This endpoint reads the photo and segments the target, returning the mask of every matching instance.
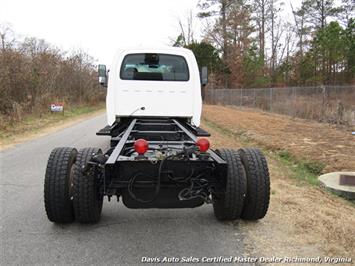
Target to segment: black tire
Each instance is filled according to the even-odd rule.
[[[83,174],[82,170],[86,165],[92,157],[93,154],[103,153],[100,149],[94,148],[85,148],[80,150],[79,150],[74,168],[73,183],[73,203],[75,216],[78,221],[82,223],[95,223],[99,221],[101,216],[103,201],[103,197],[99,195],[98,191],[99,187],[97,183],[97,178],[90,174]]]
[[[44,200],[46,213],[49,220],[56,223],[68,223],[73,221],[74,219],[73,205],[71,191],[73,167],[76,160],[77,150],[73,148],[63,147],[61,148],[55,148],[51,153],[48,160],[45,176],[44,187]]]
[[[214,197],[213,202],[214,214],[218,220],[234,220],[240,218],[241,213],[243,209],[243,205],[246,192],[246,174],[239,155],[235,150],[226,149],[222,149],[216,152],[227,162],[228,166],[226,181],[226,185],[224,193],[218,198]]]
[[[258,149],[254,148],[246,148],[238,150],[238,154],[239,153],[247,175],[247,192],[243,210],[241,217],[242,219],[251,220],[255,220],[263,218],[266,214],[268,209],[270,196],[270,180],[267,162],[265,157],[262,152]]]

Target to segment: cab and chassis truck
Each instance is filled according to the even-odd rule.
[[[82,223],[97,223],[101,215],[104,197],[120,199],[126,207],[135,209],[148,208],[194,208],[206,204],[212,204],[214,213],[218,220],[231,220],[240,219],[255,220],[263,218],[268,211],[270,188],[270,181],[267,162],[261,151],[255,148],[227,149],[212,150],[208,138],[210,134],[199,127],[202,108],[201,90],[207,83],[207,68],[200,71],[193,53],[188,49],[167,47],[158,49],[154,48],[120,49],[115,56],[111,67],[108,72],[105,65],[98,65],[99,83],[107,88],[106,108],[107,112],[107,126],[97,132],[97,135],[110,136],[110,148],[104,152],[100,149],[91,147],[78,150],[71,147],[54,148],[49,157],[45,174],[44,191],[44,200],[46,213],[49,220],[55,223],[68,223],[76,220]]]

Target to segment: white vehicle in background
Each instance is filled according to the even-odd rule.
[[[199,127],[202,107],[201,87],[207,85],[207,68],[202,68],[200,74],[195,57],[191,51],[181,48],[140,48],[136,49],[122,49],[115,56],[108,77],[105,65],[99,65],[99,81],[107,90],[107,126],[99,131],[97,135],[111,136],[111,148],[104,152],[97,148],[76,149],[67,147],[54,149],[49,158],[45,178],[44,198],[47,216],[50,221],[58,223],[72,222],[75,218],[78,222],[93,223],[100,220],[104,195],[110,200],[113,195],[122,200],[124,205],[130,208],[191,208],[200,206],[206,203],[212,203],[216,218],[220,220],[234,220],[239,218],[254,220],[263,218],[268,210],[270,186],[267,162],[260,150],[253,148],[211,150],[208,139],[198,137],[209,137],[209,133]]]

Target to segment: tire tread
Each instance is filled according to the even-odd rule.
[[[74,176],[73,181],[74,189],[74,198],[73,202],[75,215],[77,220],[82,223],[95,223],[99,221],[101,214],[103,201],[97,199],[97,194],[95,180],[95,176],[85,175],[82,173],[82,169],[87,163],[91,158],[93,154],[101,153],[101,150],[97,148],[85,148],[78,151],[77,161],[74,167]]]
[[[223,197],[213,204],[214,210],[215,215],[217,219],[222,220],[234,220],[240,218],[243,207],[246,190],[246,178],[245,171],[238,153],[234,150],[230,149],[222,149],[217,151],[223,159],[227,162],[228,166],[226,181],[226,189]]]
[[[242,160],[244,166],[247,174],[247,192],[244,207],[241,216],[242,219],[251,220],[257,220],[263,218],[266,214],[269,206],[270,194],[270,179],[269,172],[266,159],[262,152],[256,148],[243,148],[238,151]]]
[[[54,148],[49,157],[47,164],[44,183],[44,199],[45,209],[48,219],[53,222],[60,223],[66,223],[74,221],[74,216],[72,202],[69,196],[69,176],[71,167],[75,160],[77,152],[76,149],[67,147]]]

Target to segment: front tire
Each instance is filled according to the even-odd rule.
[[[60,148],[55,148],[51,153],[48,160],[45,176],[44,187],[44,194],[45,210],[48,218],[51,222],[60,223],[68,223],[74,221],[73,205],[72,201],[71,188],[72,182],[73,166],[76,160],[77,150],[73,148],[62,147]]]
[[[226,149],[222,149],[217,151],[223,159],[227,162],[228,166],[227,174],[225,182],[225,188],[223,192],[218,198],[214,197],[213,201],[214,201],[213,205],[215,217],[219,220],[234,220],[240,218],[241,213],[243,209],[243,205],[246,192],[246,174],[239,155],[235,150]]]
[[[95,148],[84,148],[79,151],[77,156],[77,160],[74,167],[73,186],[74,197],[73,198],[75,216],[78,221],[82,223],[95,223],[99,221],[101,216],[103,201],[102,195],[99,195],[99,186],[97,177],[90,172],[90,171],[84,175],[83,170],[94,154],[102,154],[102,150]]]
[[[262,152],[258,149],[254,148],[244,148],[237,151],[240,155],[241,159],[246,171],[247,177],[247,192],[243,210],[241,217],[242,219],[251,220],[257,220],[263,218],[266,214],[268,209],[270,196],[270,179],[267,162],[265,157]]]

